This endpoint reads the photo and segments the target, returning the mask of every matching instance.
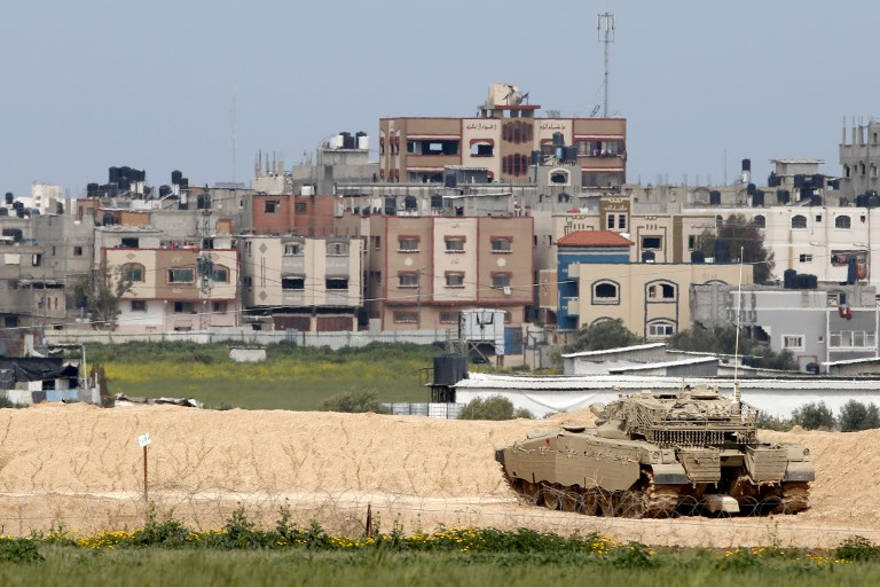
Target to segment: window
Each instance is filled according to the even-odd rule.
[[[799,261],[802,263],[808,263],[813,261],[813,257],[812,254],[800,254],[799,257]]]
[[[491,249],[493,253],[510,253],[512,249],[512,239],[505,237],[492,237],[490,243],[491,241]]]
[[[446,237],[445,242],[446,252],[455,253],[460,253],[464,252],[465,237]]]
[[[765,228],[766,226],[766,220],[764,216],[762,215],[756,215],[752,220],[754,225],[759,228]]]
[[[123,237],[120,242],[120,248],[139,248],[139,239],[132,237]]]
[[[327,278],[325,286],[327,290],[348,290],[348,278]]]
[[[619,215],[618,216],[618,228],[622,230],[626,229],[627,223],[627,219],[626,215],[622,214],[621,214]]]
[[[847,215],[840,215],[835,218],[835,227],[839,229],[851,229],[851,218]]]
[[[447,272],[445,275],[445,281],[446,287],[451,287],[460,288],[464,287],[464,272]]]
[[[822,221],[822,216],[821,214],[817,214],[815,218],[815,219],[817,223]]]
[[[837,332],[831,332],[829,338],[829,346],[832,347],[862,348],[866,347],[871,348],[875,347],[876,337],[874,332],[858,331],[841,331]]]
[[[470,151],[471,157],[492,157],[494,153],[494,143],[490,140],[478,140],[471,143]]]
[[[674,324],[668,321],[655,321],[648,324],[649,333],[648,333],[649,337],[660,338],[665,338],[671,336],[675,333],[675,328]]]
[[[652,300],[662,299],[665,300],[674,300],[676,296],[676,289],[674,284],[668,283],[660,283],[656,284],[648,285],[648,298]]]
[[[82,246],[74,246],[73,251],[73,255],[76,256],[82,256],[83,254],[83,250]]]
[[[145,300],[132,300],[130,306],[131,312],[146,312],[147,308],[147,304]]]
[[[607,217],[607,228],[610,229],[614,229],[615,227],[615,215],[613,214],[608,214]]]
[[[416,312],[402,311],[397,311],[393,313],[393,319],[395,323],[411,323],[413,324],[418,323],[418,315]]]
[[[459,320],[459,312],[451,311],[441,311],[439,321],[444,324],[457,324]]]
[[[123,265],[121,272],[122,280],[133,282],[144,282],[144,266],[139,264],[130,263]]]
[[[274,214],[278,212],[279,205],[280,205],[279,201],[273,200],[266,200],[264,203],[264,212],[267,214]]]
[[[299,256],[303,255],[303,243],[285,243],[283,255],[286,256]]]
[[[511,273],[496,273],[492,275],[492,288],[497,289],[509,288],[511,280]]]
[[[373,241],[373,245],[375,250],[380,250],[381,248],[381,237],[379,236],[374,236],[372,237]]]
[[[696,242],[697,238],[696,235],[689,235],[688,238],[688,250],[694,250],[696,247]]]
[[[398,276],[399,283],[399,287],[404,288],[414,288],[418,287],[419,283],[419,278],[417,272],[406,272],[404,273],[399,273]]]
[[[327,256],[348,256],[348,244],[343,242],[327,242]]]
[[[662,238],[658,236],[646,236],[642,238],[642,248],[651,250],[652,249],[661,249]]]
[[[216,282],[227,283],[229,282],[229,270],[225,267],[220,266],[216,266],[213,271],[212,276],[212,280]]]
[[[399,237],[398,241],[399,245],[398,250],[401,252],[419,252],[419,242],[420,242],[418,237]]]
[[[805,216],[801,215],[794,215],[791,220],[791,225],[792,229],[805,229],[807,226],[807,220]]]
[[[37,267],[41,266],[42,260],[42,254],[40,253],[34,253],[32,256],[32,266]]]
[[[194,270],[191,268],[176,268],[168,270],[168,283],[192,283],[194,280]]]
[[[783,335],[783,348],[790,350],[804,350],[804,335]]]
[[[569,172],[565,170],[556,169],[551,171],[549,177],[551,184],[562,185],[569,185]]]
[[[224,301],[214,301],[212,305],[212,311],[215,313],[223,314],[227,313],[228,306],[228,302]]]
[[[296,202],[295,205],[295,212],[298,213],[306,213],[307,211],[307,204],[304,202]]]
[[[174,313],[195,313],[194,304],[193,302],[174,302]]]
[[[592,304],[619,304],[619,287],[615,282],[607,281],[601,281],[593,284],[592,292],[593,292]]]
[[[300,291],[304,290],[304,276],[289,276],[287,277],[282,277],[282,290],[291,291]]]

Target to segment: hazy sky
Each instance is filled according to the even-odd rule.
[[[728,179],[734,178],[741,157],[751,156],[756,174],[766,176],[770,157],[818,157],[826,160],[826,173],[838,173],[837,154],[842,115],[870,117],[878,95],[875,44],[880,2],[807,0],[715,2],[697,1],[466,1],[298,2],[153,1],[140,3],[81,0],[76,2],[21,2],[4,6],[0,24],[0,190],[26,194],[33,180],[60,183],[77,195],[89,181],[104,181],[110,164],[146,168],[150,184],[167,183],[171,169],[180,168],[193,184],[250,180],[255,150],[282,152],[289,167],[329,135],[341,130],[365,130],[375,138],[379,117],[401,115],[473,115],[490,82],[512,82],[529,91],[533,102],[569,114],[587,115],[601,100],[602,49],[596,38],[595,15],[607,6],[617,14],[617,39],[612,48],[611,111],[629,119],[629,181],[655,182],[657,176],[722,181],[725,147],[728,152]],[[232,99],[237,103],[237,165],[232,166]]]

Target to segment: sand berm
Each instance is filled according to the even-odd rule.
[[[762,433],[762,438],[807,444],[818,471],[812,490],[812,509],[795,516],[728,519],[684,518],[665,520],[610,519],[551,511],[520,503],[504,484],[493,450],[523,437],[527,432],[555,428],[563,419],[590,424],[589,412],[559,415],[543,421],[518,420],[503,422],[440,420],[414,416],[242,410],[219,411],[159,406],[104,409],[89,405],[43,405],[22,409],[0,409],[0,533],[18,535],[61,527],[83,533],[140,526],[144,522],[143,463],[136,436],[150,432],[148,500],[154,503],[160,517],[170,515],[201,529],[219,527],[232,510],[242,504],[253,519],[266,524],[277,518],[279,506],[287,504],[299,524],[316,520],[333,532],[360,533],[368,503],[385,529],[398,522],[405,531],[433,530],[436,526],[476,525],[503,528],[527,527],[565,533],[599,531],[624,540],[637,540],[656,545],[746,546],[772,543],[810,547],[831,547],[847,536],[859,534],[880,542],[880,430],[852,433],[814,432]]]

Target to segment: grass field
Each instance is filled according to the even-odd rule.
[[[427,401],[428,393],[421,380],[419,370],[432,365],[432,357],[440,351],[433,347],[408,344],[371,345],[363,348],[334,351],[281,344],[268,347],[267,361],[260,363],[236,363],[228,358],[228,347],[222,344],[204,345],[184,343],[128,343],[120,345],[94,345],[87,348],[88,363],[105,365],[110,394],[123,393],[134,396],[157,397],[161,396],[194,397],[213,407],[225,406],[258,409],[318,409],[322,401],[335,394],[354,390],[375,392],[382,402]]]

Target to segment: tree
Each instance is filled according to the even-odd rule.
[[[351,391],[346,393],[340,393],[330,397],[321,404],[322,409],[328,411],[351,413],[363,413],[367,412],[380,413],[385,413],[386,411],[379,401],[376,394],[370,391]]]
[[[515,410],[511,401],[499,395],[495,395],[484,399],[480,398],[475,398],[463,407],[459,415],[459,419],[474,420],[508,420],[516,418],[521,418],[532,419],[532,414],[527,410],[522,408]]]
[[[841,407],[839,421],[841,431],[846,432],[872,429],[880,427],[880,412],[875,404],[871,403],[867,405],[861,403],[854,400],[850,400]]]
[[[808,430],[819,429],[829,430],[834,428],[835,422],[832,412],[823,402],[805,404],[801,407],[794,410],[792,414],[792,422]]]
[[[702,234],[699,240],[700,250],[708,257],[726,256],[729,260],[738,260],[742,249],[742,260],[744,264],[751,264],[753,272],[753,282],[758,283],[769,283],[774,264],[772,252],[768,252],[764,245],[763,237],[757,226],[743,215],[739,214],[731,214],[716,230],[714,234],[707,229]]]
[[[626,328],[620,319],[601,321],[590,326],[579,329],[576,334],[573,342],[565,347],[564,351],[568,353],[583,351],[600,350],[628,346],[641,341],[639,337]]]
[[[736,327],[729,325],[720,325],[709,328],[695,323],[692,328],[678,332],[666,340],[669,348],[687,351],[734,355],[736,350]],[[769,346],[748,338],[741,333],[739,344],[739,354],[758,357],[758,367],[770,369],[787,370],[797,370],[798,366],[793,354],[789,350],[784,350],[778,353],[771,350]]]
[[[75,305],[86,310],[93,328],[115,330],[120,312],[120,301],[125,294],[130,292],[134,282],[118,268],[110,269],[103,261],[100,266],[91,276],[80,279],[73,286],[73,296]]]

